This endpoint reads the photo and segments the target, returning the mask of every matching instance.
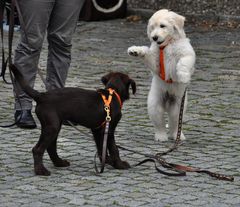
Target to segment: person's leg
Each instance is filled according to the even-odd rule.
[[[28,84],[32,87],[34,87],[35,77],[36,77],[37,67],[44,38],[47,28],[49,19],[55,0],[20,0],[19,3],[20,11],[23,18],[23,22],[21,22],[21,38],[19,43],[15,51],[14,63],[16,67],[20,70]],[[31,116],[32,100],[26,93],[24,93],[20,86],[16,83],[14,88],[15,96],[15,111],[16,109],[15,119],[18,119],[20,112],[20,110],[27,111],[22,118],[18,126],[23,127],[30,128],[34,128],[34,123],[30,120],[33,120]],[[23,28],[25,28],[26,34],[24,33]],[[16,94],[18,94],[19,99],[17,99]],[[33,127],[27,127],[32,124]]]
[[[79,18],[79,14],[85,0],[57,0],[55,4],[49,21],[48,32],[48,36],[49,50],[47,66],[47,75],[46,79],[47,83],[47,90],[64,87],[67,75],[71,60],[71,43],[72,37],[76,27],[77,21]]]

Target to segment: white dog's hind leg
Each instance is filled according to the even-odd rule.
[[[155,94],[152,94],[151,91],[150,91],[148,99],[148,110],[149,116],[154,126],[155,130],[155,140],[158,141],[167,141],[168,139],[167,133],[166,132],[164,114],[165,110],[164,109],[159,102],[159,97],[155,96]]]
[[[149,106],[148,109],[149,116],[154,126],[155,132],[155,140],[158,141],[167,141],[168,139],[167,133],[166,132],[164,116],[164,110],[160,107],[153,106]]]

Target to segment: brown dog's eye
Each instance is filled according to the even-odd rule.
[[[160,23],[160,28],[165,28],[166,26],[167,25],[161,24]]]

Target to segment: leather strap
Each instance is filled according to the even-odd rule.
[[[109,123],[111,123],[107,121],[106,124],[104,133],[103,144],[102,152],[101,161],[101,168],[99,172],[97,165],[97,160],[96,162],[98,155],[97,151],[95,154],[94,161],[94,165],[96,174],[100,174],[104,172],[105,165],[106,161],[107,147],[107,143],[109,128]]]
[[[110,112],[110,105],[112,101],[112,97],[114,93],[115,94],[117,98],[121,108],[122,106],[122,104],[121,99],[117,92],[114,89],[110,88],[107,90],[109,91],[108,100],[105,95],[101,94],[101,96],[103,100],[104,104],[104,108],[107,114],[106,116],[106,120],[102,123],[106,123],[105,124],[104,136],[103,141],[102,153],[101,160],[101,167],[100,171],[98,170],[97,163],[96,158],[97,160],[98,155],[97,151],[95,154],[94,161],[94,165],[96,173],[96,174],[100,174],[104,172],[105,165],[106,161],[107,149],[107,143],[109,128],[110,123],[111,119]],[[102,126],[104,124],[101,124],[101,125]]]
[[[4,43],[4,38],[3,23],[4,11],[6,4],[4,0],[2,3],[1,1],[0,14],[0,22],[1,36],[1,40],[2,48],[1,46],[2,52],[2,65],[0,77],[2,77],[4,82],[7,83],[8,83],[5,78],[5,74],[7,66],[8,61],[8,57],[7,60],[5,56]]]
[[[148,158],[143,160],[133,166],[139,166],[147,162],[153,162],[155,166],[155,169],[160,173],[169,176],[186,176],[186,172],[190,172],[203,173],[220,180],[229,181],[234,181],[234,177],[214,172],[208,171],[210,170],[205,170],[198,168],[171,163],[167,162],[167,161],[157,154],[155,156],[138,152],[121,146],[117,146],[118,148],[141,155],[143,155]],[[176,173],[172,173],[161,170],[158,166],[157,168],[157,163],[161,164],[162,166],[163,167],[173,171],[176,171]]]
[[[0,15],[0,23],[1,33],[2,51],[2,67],[0,76],[2,76],[3,80],[6,84],[15,84],[13,76],[11,72],[11,70],[9,70],[11,81],[11,83],[8,82],[5,77],[7,66],[9,63],[9,68],[11,67],[12,63],[12,45],[14,29],[14,14],[15,6],[18,5],[16,1],[14,0],[12,0],[11,3],[11,8],[9,25],[8,40],[8,57],[9,58],[5,59],[4,45],[4,41],[3,36],[4,36],[3,27],[3,17],[5,6],[5,1],[1,2]],[[6,125],[0,125],[0,127],[5,128],[11,127],[15,125],[21,120],[22,114],[22,112],[19,117],[14,123]],[[19,97],[17,92],[16,91],[16,96],[18,100],[19,100]],[[21,109],[21,102],[19,101],[20,105]]]
[[[180,165],[178,164],[168,163],[170,166],[178,170],[180,170],[184,172],[192,172],[208,174],[210,176],[220,180],[230,181],[234,181],[234,177],[233,176],[229,176],[222,174],[214,172],[212,172],[208,170],[204,170],[199,168],[195,168],[193,167]]]
[[[166,151],[161,153],[158,153],[155,155],[159,156],[163,156],[168,154],[173,151],[177,149],[181,142],[181,135],[182,127],[183,117],[184,105],[187,89],[188,88],[186,88],[183,95],[181,102],[179,114],[178,121],[178,128],[177,135],[175,141],[173,145],[170,149]]]
[[[139,166],[145,163],[150,162],[154,163],[155,168],[159,173],[170,176],[185,176],[186,174],[186,173],[180,170],[169,167],[166,166],[168,166],[165,160],[164,159],[160,159],[153,155],[149,154],[142,153],[131,149],[128,149],[124,147],[117,145],[118,148],[127,151],[132,152],[136,154],[142,155],[148,158],[146,159],[145,159],[134,165],[133,165],[134,167]],[[157,165],[157,163],[161,164],[163,166],[161,167],[167,168],[171,170],[176,171],[176,173],[172,173],[161,170]]]
[[[156,160],[151,158],[148,158],[144,160],[135,165],[135,166],[139,166],[147,162],[153,162],[156,170],[160,173],[164,175],[171,176],[186,176],[186,172],[173,168],[170,169],[177,172],[176,173],[172,173],[165,171],[161,170],[157,165],[157,161]],[[162,165],[163,167],[165,166],[163,165]]]

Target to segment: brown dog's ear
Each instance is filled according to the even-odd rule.
[[[129,82],[129,83],[131,86],[133,94],[137,93],[136,92],[136,84],[134,80],[130,79]]]
[[[106,86],[106,85],[110,79],[110,74],[108,74],[104,76],[101,78],[102,83]]]

